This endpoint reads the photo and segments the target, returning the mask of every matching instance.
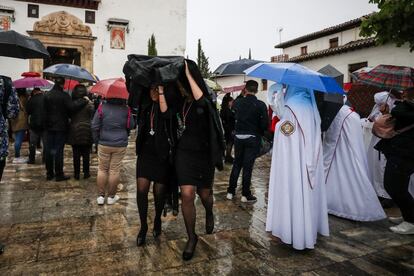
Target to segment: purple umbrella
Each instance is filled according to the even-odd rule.
[[[36,77],[27,77],[13,81],[13,84],[15,88],[36,88],[34,87],[41,88],[46,88],[52,86],[52,84],[48,81],[45,79],[40,78]]]

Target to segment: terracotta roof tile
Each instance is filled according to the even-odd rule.
[[[367,48],[370,47],[375,46],[375,38],[366,38],[368,39],[363,39],[350,42],[344,45],[337,47],[314,52],[304,55],[302,55],[294,57],[288,59],[287,62],[301,62],[327,56],[338,54],[363,48]]]
[[[301,43],[310,41],[319,38],[339,32],[346,30],[352,29],[352,28],[360,26],[361,22],[365,19],[375,13],[370,13],[372,14],[365,15],[356,19],[351,20],[340,24],[338,25],[332,26],[319,31],[302,36],[279,44],[274,47],[277,48],[285,48],[296,45]]]

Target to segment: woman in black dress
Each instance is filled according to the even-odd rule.
[[[226,94],[226,95],[223,99],[223,101],[221,107],[220,115],[222,122],[224,130],[226,146],[225,158],[225,162],[231,164],[233,163],[234,159],[232,156],[232,150],[234,143],[235,120],[235,116],[233,111],[232,108],[234,101],[234,99],[229,95],[231,94]]]
[[[151,102],[145,106],[142,106],[142,111],[139,120],[139,126],[136,144],[137,157],[137,203],[141,224],[141,228],[137,237],[137,246],[141,246],[145,244],[148,227],[147,223],[148,197],[151,182],[154,182],[153,191],[156,211],[153,229],[153,235],[156,239],[161,233],[161,217],[165,201],[165,195],[169,181],[169,176],[173,170],[170,161],[173,139],[170,125],[172,118],[171,114],[168,109],[163,86],[152,88],[150,92]]]
[[[186,76],[190,86],[191,92],[186,91],[182,85],[180,90],[184,97],[184,101],[178,115],[178,133],[179,138],[178,142],[175,162],[177,181],[181,191],[182,207],[182,211],[188,236],[188,240],[182,255],[184,260],[190,260],[193,256],[198,241],[198,237],[195,232],[196,211],[194,203],[196,192],[199,196],[206,211],[206,234],[212,234],[214,227],[212,185],[215,171],[215,167],[210,157],[209,136],[209,119],[208,100],[203,96],[203,92],[193,77],[186,62]]]

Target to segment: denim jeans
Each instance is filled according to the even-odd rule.
[[[15,157],[18,158],[20,157],[20,151],[25,135],[26,130],[20,130],[15,132],[15,142],[14,146],[15,152]]]

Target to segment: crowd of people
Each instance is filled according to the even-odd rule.
[[[414,234],[414,200],[409,191],[409,180],[414,171],[414,126],[414,91],[404,91],[400,100],[389,101],[394,95],[384,91],[370,116],[366,120],[378,128],[379,117],[390,113],[394,119],[393,135],[385,140],[373,135],[365,148],[363,130],[359,116],[352,108],[344,104],[326,132],[321,132],[321,120],[313,91],[305,88],[276,84],[269,88],[269,109],[265,103],[257,99],[258,83],[253,80],[247,81],[242,93],[234,100],[229,93],[224,96],[219,114],[198,70],[187,60],[184,67],[186,84],[178,80],[170,84],[150,83],[146,89],[146,100],[140,100],[138,104],[119,98],[106,99],[98,104],[91,100],[85,85],[76,85],[71,96],[63,90],[65,79],[57,77],[53,88],[46,93],[34,88],[29,98],[24,91],[14,92],[7,80],[0,79],[1,113],[0,119],[1,133],[0,163],[2,175],[8,151],[8,119],[14,138],[14,163],[36,164],[36,153],[41,141],[47,181],[64,181],[70,178],[64,171],[64,150],[66,142],[72,146],[74,177],[78,181],[81,177],[81,163],[84,180],[90,177],[90,156],[93,144],[98,144],[97,205],[115,204],[120,198],[117,192],[123,160],[126,153],[131,130],[136,129],[136,166],[137,204],[140,221],[136,242],[137,246],[145,246],[148,232],[148,195],[152,183],[153,188],[155,211],[152,234],[156,240],[162,233],[162,212],[170,208],[177,216],[179,194],[188,239],[182,254],[184,261],[193,258],[197,243],[195,198],[198,194],[205,211],[205,232],[210,235],[214,230],[213,186],[215,169],[223,169],[223,160],[232,166],[226,198],[234,201],[239,177],[242,170],[241,203],[254,203],[256,198],[251,189],[254,164],[263,147],[263,138],[271,127],[274,131],[267,213],[266,230],[299,250],[314,248],[318,234],[329,236],[328,214],[356,221],[373,221],[387,218],[378,197],[389,197],[401,209],[402,217],[389,218],[398,225],[390,228],[393,232],[401,234]],[[29,159],[21,158],[21,146],[29,131]]]

